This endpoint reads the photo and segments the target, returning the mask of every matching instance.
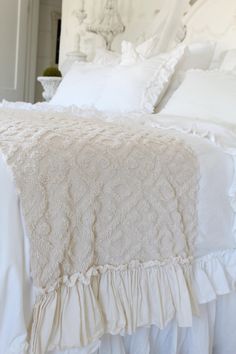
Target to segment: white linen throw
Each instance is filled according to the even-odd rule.
[[[129,274],[138,269],[137,277],[142,276],[146,268],[168,266],[178,275],[178,266],[190,262],[198,235],[197,206],[199,179],[199,168],[197,158],[191,149],[179,138],[155,129],[115,124],[93,119],[81,119],[61,113],[46,113],[1,109],[0,114],[0,148],[13,174],[19,195],[30,241],[32,278],[36,287],[41,289],[43,293],[35,307],[34,321],[31,333],[31,351],[35,354],[54,349],[71,348],[76,345],[83,346],[99,337],[97,318],[93,329],[91,323],[78,338],[72,332],[66,339],[51,333],[51,328],[56,327],[62,329],[59,318],[51,325],[47,323],[47,331],[41,329],[49,319],[47,312],[52,316],[51,296],[60,297],[60,311],[57,306],[53,309],[62,316],[64,310],[63,290],[78,286],[83,287],[83,294],[88,312],[90,307],[100,307],[99,315],[102,319],[103,330],[112,332],[102,304],[104,300],[98,290],[102,282],[102,275],[109,271]],[[95,305],[85,297],[89,286],[96,301]],[[134,292],[138,291],[141,279],[138,279]],[[81,302],[81,294],[78,290],[76,301]],[[100,283],[93,284],[93,278],[100,278]],[[116,288],[113,278],[113,282],[105,286]],[[121,278],[117,283],[118,290],[121,290]],[[119,295],[114,295],[114,301],[117,305]],[[80,310],[78,321],[82,320],[82,310]],[[136,327],[139,323],[135,323],[129,328]],[[122,310],[117,310],[120,317]]]

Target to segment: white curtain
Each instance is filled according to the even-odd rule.
[[[174,46],[177,35],[182,25],[182,21],[183,15],[187,8],[188,8],[189,2],[188,0],[165,0],[160,12],[157,17],[156,22],[152,24],[147,32],[149,38],[155,36],[155,41],[153,43],[152,55],[158,54],[158,53],[167,51],[169,49]]]

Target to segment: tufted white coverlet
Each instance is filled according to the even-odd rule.
[[[58,128],[65,120],[65,114],[45,114],[22,111],[2,110],[1,114],[2,150],[13,173],[18,190],[31,246],[31,267],[33,279],[36,286],[42,292],[35,305],[34,318],[31,334],[31,352],[36,353],[43,353],[47,350],[83,347],[97,340],[105,333],[115,334],[120,332],[133,333],[137,327],[154,324],[163,329],[176,314],[180,326],[191,326],[192,315],[199,312],[199,303],[206,303],[217,295],[231,292],[234,287],[234,233],[233,227],[234,211],[232,207],[232,191],[220,200],[227,205],[227,217],[222,217],[222,221],[228,221],[227,237],[223,240],[209,233],[203,241],[202,227],[203,217],[198,205],[202,203],[202,187],[207,173],[202,171],[204,158],[200,157],[201,148],[196,148],[200,143],[220,160],[228,147],[217,148],[205,141],[220,134],[219,128],[213,136],[207,136],[206,130],[196,129],[201,137],[192,137],[189,127],[185,124],[185,129],[191,135],[184,135],[175,129],[169,130],[173,124],[169,121],[149,121],[149,127],[136,126],[132,127],[121,124],[107,123],[95,120],[66,117],[78,130],[69,128],[71,140],[67,142],[67,147],[73,145],[73,133],[87,144],[86,139],[89,135],[90,144],[97,137],[95,153],[85,149],[85,155],[76,156],[76,164],[66,158],[62,162],[67,168],[61,171],[57,165],[52,167],[51,181],[56,184],[68,177],[68,169],[70,164],[78,169],[78,163],[83,163],[84,170],[77,173],[77,178],[88,183],[89,199],[86,203],[87,209],[79,205],[76,211],[79,215],[75,225],[80,225],[81,215],[93,207],[93,214],[88,212],[84,220],[88,221],[92,222],[92,231],[96,230],[96,237],[92,236],[92,255],[89,259],[90,248],[84,260],[89,263],[85,268],[83,263],[84,250],[78,257],[72,253],[80,252],[86,237],[79,239],[80,233],[75,232],[74,221],[64,222],[74,216],[69,211],[77,192],[73,192],[68,199],[68,191],[61,190],[58,196],[50,195],[51,188],[42,188],[51,178],[44,178],[50,171],[48,164],[44,171],[41,167],[39,172],[33,163],[29,171],[29,160],[42,162],[39,140],[42,136],[39,127],[58,144],[46,154],[48,158],[64,148],[57,139],[61,135]],[[135,177],[135,160],[141,167],[137,178],[143,181],[148,178],[148,171],[154,158],[156,168],[169,174],[163,177],[162,184],[167,180],[172,189],[176,189],[174,196],[158,188],[158,178],[155,184],[156,192],[152,183],[147,184],[145,198],[148,202],[156,195],[156,200],[161,197],[162,209],[168,195],[165,226],[173,220],[170,234],[175,226],[175,232],[165,240],[160,241],[158,232],[154,233],[155,228],[154,223],[161,231],[162,220],[155,219],[156,203],[153,213],[147,211],[148,227],[140,217],[135,223],[122,223],[122,232],[115,234],[116,228],[109,232],[108,223],[104,217],[114,210],[113,200],[118,211],[114,217],[125,221],[130,208],[126,209],[125,217],[118,205],[123,202],[108,188],[109,199],[100,192],[105,189],[103,181],[111,181],[110,172],[124,167],[124,155],[114,155],[107,179],[105,174],[108,150],[114,148],[115,154],[131,140],[136,159],[130,159],[128,166],[133,168],[131,175],[126,175],[127,170],[123,171],[125,180],[136,199],[140,190],[128,177]],[[37,145],[24,146],[23,142],[27,142],[27,137],[13,144],[11,139],[17,139],[15,128],[21,126],[20,135],[36,126]],[[64,198],[66,208],[57,208],[58,204],[51,199],[57,211],[50,211],[48,200],[46,213],[44,204],[34,202],[38,187],[40,191],[38,198]],[[51,224],[50,233],[37,229],[32,221],[32,215],[36,218],[47,218],[47,223]],[[61,240],[56,228],[51,221],[58,217],[65,228],[65,237]],[[230,147],[225,158],[230,166],[234,148],[229,135],[227,143]],[[212,291],[197,288],[204,278],[210,278],[208,286],[213,283]],[[31,182],[34,184],[27,201],[23,199],[22,194]],[[94,183],[94,178],[88,179],[92,175],[94,163],[99,174],[99,183]],[[232,187],[233,163],[226,178],[227,186]],[[87,166],[83,159],[86,154],[95,158],[92,166]],[[123,181],[114,174],[112,187],[121,186]],[[39,213],[31,214],[32,205],[27,209],[28,202],[33,203]],[[183,178],[182,182],[177,188],[178,178],[171,179],[175,170],[175,177]],[[102,150],[107,144],[103,158],[97,162]],[[175,212],[176,208],[183,217],[180,222]],[[168,169],[165,169],[165,151],[168,157]],[[196,206],[185,211],[185,203]],[[185,188],[191,192],[187,195],[179,192]],[[42,145],[44,154],[47,149],[45,139]],[[114,235],[116,247],[112,246],[110,241]],[[91,230],[91,224],[85,225],[83,220],[81,225]],[[127,244],[126,238],[128,229],[131,230]],[[71,239],[68,239],[66,230],[70,230]],[[94,223],[94,208],[98,217]],[[137,211],[139,201],[134,198]],[[179,200],[170,204],[170,198]],[[65,220],[60,213],[67,212]],[[176,157],[180,157],[179,164],[175,163]],[[109,203],[103,215],[103,207]],[[49,247],[55,241],[57,247]],[[86,168],[89,173],[83,178]],[[145,210],[146,205],[142,204],[141,210]],[[52,241],[46,242],[51,234]],[[39,179],[39,188],[35,181]],[[99,134],[94,133],[94,126]],[[24,182],[21,177],[25,172]],[[72,332],[71,322],[75,328]],[[147,154],[144,160],[142,153]],[[145,145],[149,149],[141,149]],[[146,238],[150,240],[150,248]],[[173,167],[169,161],[174,161]],[[158,150],[162,146],[161,154]],[[180,159],[184,155],[184,162]],[[228,275],[222,276],[225,271]],[[192,217],[188,217],[190,211]]]

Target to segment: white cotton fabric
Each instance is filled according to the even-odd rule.
[[[162,54],[147,60],[139,60],[132,64],[121,62],[121,65],[114,68],[109,79],[105,84],[103,92],[95,106],[98,110],[102,111],[119,112],[123,113],[128,112],[134,112],[153,113],[155,107],[160,101],[167,89],[176,67],[184,54],[185,49],[184,46],[179,46],[178,48],[169,53]]]
[[[99,349],[87,348],[84,350],[70,350],[63,352],[52,352],[49,354],[158,354],[200,354],[233,354],[236,346],[236,339],[234,335],[235,323],[235,319],[234,314],[236,310],[236,293],[220,297],[217,300],[205,305],[201,305],[199,316],[193,319],[193,324],[191,328],[178,328],[175,321],[170,322],[166,328],[161,330],[154,326],[147,328],[139,328],[133,336],[112,336],[108,335],[103,337]]]
[[[213,119],[217,120],[220,122],[224,121],[225,122],[235,124],[236,122],[236,75],[230,72],[214,71],[191,70],[187,73],[184,81],[168,102],[164,109],[159,113],[167,115],[174,115],[193,118],[198,118],[206,120]]]
[[[195,42],[190,44],[186,46],[185,52],[183,57],[178,64],[169,86],[163,98],[158,106],[156,110],[158,112],[165,107],[166,104],[184,80],[185,76],[188,70],[195,69],[207,70],[211,63],[214,52],[215,46],[215,42],[211,41],[205,41],[203,42]]]
[[[120,64],[121,60],[121,54],[117,53],[119,52],[110,51],[104,48],[99,48],[95,50],[97,51],[96,52],[93,60],[93,64],[102,65],[116,65]]]
[[[150,25],[145,31],[148,36],[147,41],[144,46],[140,47],[142,52],[146,55],[150,56],[155,55],[168,50],[176,45],[176,34],[181,26],[182,29],[182,18],[184,13],[186,9],[187,4],[186,0],[166,0],[162,5],[160,13],[158,15],[158,21],[153,21]],[[152,38],[150,42],[148,44],[148,38]]]
[[[135,111],[139,112],[152,113],[155,107],[160,101],[166,90],[177,65],[184,54],[184,46],[179,46],[178,48],[169,53],[162,54],[147,60],[139,61],[130,66],[118,65],[114,65],[113,59],[111,59],[112,65],[107,65],[107,59],[103,57],[97,58],[97,63],[79,63],[75,63],[62,81],[55,95],[50,102],[51,105],[58,105],[66,107],[74,105],[80,108],[95,108],[101,111],[120,112],[128,112]]]
[[[27,335],[27,329],[32,315],[31,312],[34,300],[32,283],[30,279],[30,270],[29,261],[30,257],[28,240],[25,233],[19,200],[9,172],[3,160],[2,156],[0,156],[0,249],[0,354],[6,354],[15,353],[20,354],[24,354],[27,347],[26,343]]]
[[[179,45],[179,39],[176,40],[176,34],[179,30],[183,30],[182,18],[184,13],[187,8],[186,0],[165,0],[162,5],[160,11],[155,13],[153,19],[150,23],[145,23],[145,32],[139,33],[140,18],[138,18],[133,22],[129,24],[128,28],[126,28],[125,35],[126,40],[131,41],[134,48],[136,48],[141,57],[146,59],[167,51],[173,49],[178,42]]]
[[[121,44],[121,60],[120,64],[123,65],[132,65],[136,63],[141,60],[144,60],[149,59],[158,55],[158,52],[155,51],[155,48],[159,39],[159,34],[155,35],[144,42],[136,46],[134,43],[124,40]]]
[[[232,201],[229,194],[232,184],[234,169],[234,162],[231,155],[222,151],[208,135],[209,127],[202,128],[207,139],[195,136],[185,135],[198,155],[202,176],[200,189],[199,210],[199,216],[201,239],[198,249],[199,260],[195,275],[199,303],[212,302],[208,305],[201,305],[199,318],[193,317],[193,327],[189,329],[179,329],[175,320],[161,331],[156,328],[148,329],[144,328],[139,330],[132,337],[106,336],[102,339],[101,344],[95,342],[92,347],[66,353],[101,354],[137,354],[140,349],[146,350],[139,353],[156,354],[157,346],[161,353],[188,354],[205,354],[213,352],[212,345],[216,346],[213,353],[222,354],[222,346],[228,350],[223,354],[232,354],[235,347],[234,334],[226,338],[221,334],[226,330],[233,333],[234,320],[227,322],[226,315],[231,319],[235,306],[235,295],[217,300],[216,304],[213,300],[220,295],[227,294],[233,291],[233,283],[231,279],[235,279],[235,257],[234,253],[235,243],[233,230],[234,214],[231,204]],[[11,180],[5,165],[2,162],[0,173],[1,179],[0,219],[5,220],[0,229],[0,259],[4,259],[4,264],[0,271],[0,279],[4,279],[0,286],[0,297],[4,307],[1,313],[2,325],[0,331],[1,354],[16,353],[24,353],[26,330],[29,323],[26,316],[30,317],[32,313],[31,301],[23,302],[22,297],[18,296],[9,297],[9,293],[13,288],[15,295],[23,293],[28,295],[34,302],[34,297],[31,293],[32,287],[29,286],[29,262],[26,233],[22,231],[23,222],[14,184]],[[176,123],[177,119],[153,118],[145,117],[155,129],[155,124],[160,124],[167,130]],[[4,215],[4,209],[6,205],[15,206],[15,213]],[[12,318],[15,318],[15,308],[23,309],[14,324],[18,328],[12,327]],[[12,232],[10,228],[14,220],[18,220],[21,226]],[[8,247],[18,240],[17,252]],[[179,119],[178,127],[186,127],[185,122]],[[6,258],[2,257],[5,249],[10,249]],[[194,124],[189,124],[188,129],[193,128]],[[99,353],[95,350],[100,345]],[[19,286],[15,286],[18,278]],[[1,334],[7,332],[7,337]],[[15,273],[16,277],[10,278]],[[26,283],[21,281],[26,278]],[[11,269],[10,273],[5,270]],[[13,204],[9,203],[10,198]]]
[[[217,44],[213,41],[205,41],[201,42],[195,42],[188,44],[183,59],[180,63],[178,68],[182,73],[186,73],[188,70],[193,69],[200,69],[204,70],[208,69],[211,63],[216,45]]]
[[[80,108],[85,107],[90,107],[94,106],[95,102],[99,99],[103,90],[104,86],[109,79],[111,75],[111,70],[110,66],[93,63],[87,63],[75,62],[69,71],[65,76],[62,81],[54,96],[50,102],[50,104],[54,105],[58,105],[66,107],[73,105],[75,105]]]
[[[236,49],[232,49],[232,50],[227,51],[225,55],[222,63],[220,67],[220,70],[225,71],[231,71],[236,73]]]

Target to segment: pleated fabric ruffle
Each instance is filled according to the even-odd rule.
[[[105,334],[131,334],[141,327],[154,325],[161,329],[165,328],[171,320],[176,319],[178,326],[183,327],[191,327],[193,316],[198,314],[199,304],[204,304],[213,301],[220,295],[228,294],[235,290],[236,280],[236,250],[228,250],[193,260],[184,261],[180,259],[175,259],[171,262],[150,262],[143,264],[136,262],[118,267],[108,266],[92,268],[84,275],[78,274],[60,279],[54,288],[46,289],[39,297],[34,310],[34,319],[31,334],[30,353],[40,354],[53,350],[61,350],[73,348],[81,348],[96,342]]]

